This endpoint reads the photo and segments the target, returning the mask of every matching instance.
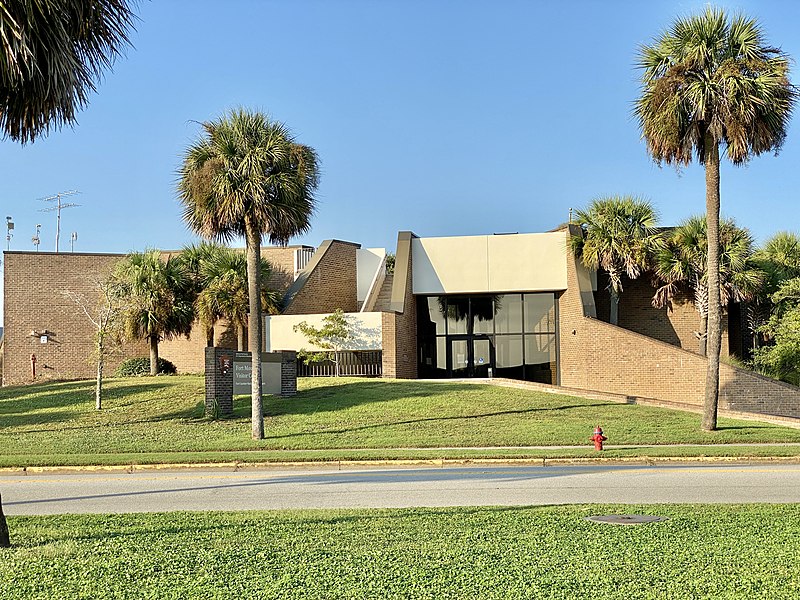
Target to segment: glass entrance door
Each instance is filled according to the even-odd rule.
[[[476,377],[488,377],[489,369],[494,365],[492,344],[488,336],[462,336],[449,338],[449,356],[450,376],[455,378]]]

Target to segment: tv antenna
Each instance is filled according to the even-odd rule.
[[[41,224],[36,224],[36,232],[34,236],[32,238],[32,242],[36,248],[37,253],[39,249],[40,239],[40,232]]]
[[[40,212],[48,212],[57,211],[57,220],[56,237],[55,252],[59,253],[60,224],[61,218],[61,209],[74,207],[81,206],[74,203],[63,203],[61,199],[81,193],[77,189],[64,192],[60,192],[54,195],[38,199],[45,202],[55,202],[55,205],[44,209],[40,209]]]
[[[71,234],[70,238],[71,252],[74,252],[74,244],[76,240],[77,242],[78,236],[77,231],[73,231]]]

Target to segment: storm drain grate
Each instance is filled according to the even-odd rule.
[[[594,522],[624,525],[638,525],[664,521],[669,518],[665,517],[652,515],[632,514],[625,514],[621,515],[600,515],[585,517],[586,520]]]

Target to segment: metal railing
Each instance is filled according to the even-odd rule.
[[[345,351],[340,354],[340,376],[378,377],[382,376],[382,351],[378,350],[368,351]],[[335,365],[332,359],[321,362],[313,362],[307,363],[298,357],[297,366],[297,373],[299,377],[314,377],[335,376]]]

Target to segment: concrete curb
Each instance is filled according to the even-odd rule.
[[[105,473],[131,474],[135,472],[201,470],[239,471],[248,470],[304,469],[328,469],[335,470],[365,468],[422,467],[495,466],[574,466],[627,465],[634,466],[685,465],[689,464],[706,465],[800,464],[800,456],[785,457],[650,457],[614,458],[592,457],[556,458],[495,458],[368,460],[257,462],[183,463],[167,464],[58,466],[0,467],[0,475],[15,475]]]

